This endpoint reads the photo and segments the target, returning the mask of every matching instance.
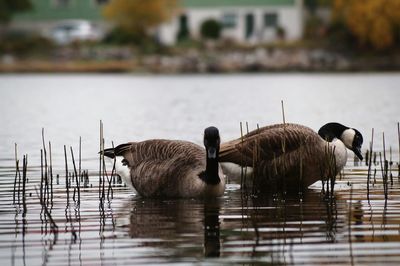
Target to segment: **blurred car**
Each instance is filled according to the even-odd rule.
[[[73,42],[80,41],[96,41],[100,40],[103,36],[102,32],[90,22],[85,20],[65,20],[59,22],[45,33],[45,36],[60,45],[64,45],[69,44]]]

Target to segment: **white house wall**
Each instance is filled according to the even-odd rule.
[[[264,27],[264,13],[276,13],[278,16],[278,25],[285,30],[285,39],[291,41],[300,39],[303,34],[303,19],[301,7],[296,6],[282,7],[272,7],[236,7],[212,8],[203,8],[189,9],[184,12],[188,19],[188,27],[191,37],[196,39],[200,38],[200,29],[203,22],[208,19],[214,19],[218,21],[222,21],[223,15],[229,13],[236,14],[236,28],[223,28],[222,37],[229,38],[241,43],[263,43],[277,40],[276,29]],[[159,37],[161,42],[167,45],[172,45],[176,43],[176,38],[179,28],[179,17],[175,17],[169,22],[162,25],[159,29]],[[254,15],[254,35],[248,39],[245,38],[245,16],[250,13]]]

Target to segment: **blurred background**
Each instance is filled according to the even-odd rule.
[[[202,263],[205,256],[221,256],[221,260],[207,259],[207,264],[317,264],[331,263],[347,265],[353,264],[399,265],[399,177],[391,181],[388,200],[388,167],[396,178],[400,153],[400,71],[400,0],[0,0],[0,256],[5,265],[82,265],[119,264]],[[321,197],[319,189],[298,199],[282,198],[274,193],[267,197],[246,197],[241,193],[239,180],[229,179],[225,197],[209,211],[199,201],[149,201],[132,199],[132,192],[122,187],[116,188],[112,203],[99,205],[99,151],[104,137],[106,148],[129,142],[155,138],[188,140],[203,146],[203,130],[210,125],[218,127],[223,142],[234,139],[252,129],[281,122],[304,124],[316,131],[327,122],[338,122],[359,130],[365,138],[361,153],[365,154],[373,139],[374,181],[371,185],[371,203],[366,185],[370,175],[366,166],[354,162],[351,150],[344,178],[336,185],[337,197]],[[54,240],[42,204],[38,204],[33,186],[43,183],[43,148],[49,140],[50,168],[61,177],[55,185],[54,209],[52,199],[50,210],[60,229],[59,241]],[[65,193],[64,173],[72,170],[72,150],[90,176],[90,188],[82,193],[82,208],[72,202],[72,191]],[[29,155],[27,191],[28,215],[20,203],[20,181],[18,185],[18,205],[14,202],[16,187],[15,161],[19,158],[21,166],[23,153]],[[67,150],[69,166],[65,167]]]
[[[386,130],[386,138],[398,149],[396,124],[399,120],[400,76],[400,0],[145,0],[0,0],[0,94],[0,137],[3,142],[0,151],[6,157],[12,158],[15,141],[35,152],[41,149],[41,127],[45,128],[62,153],[62,144],[75,143],[79,136],[83,137],[87,153],[97,157],[99,119],[104,121],[106,135],[116,143],[153,138],[187,139],[202,144],[202,130],[211,124],[219,127],[224,141],[240,135],[239,122],[249,122],[249,130],[265,125],[282,122],[282,100],[285,106],[287,122],[301,123],[317,130],[326,122],[337,121],[360,130],[367,140],[373,127],[379,135]]]
[[[289,70],[318,71],[397,70],[400,66],[400,0],[394,0],[241,0],[154,0],[148,1],[130,0],[0,0],[0,72],[134,72],[179,73],[285,71]]]

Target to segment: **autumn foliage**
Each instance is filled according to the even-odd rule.
[[[379,50],[383,50],[395,46],[396,42],[398,41],[400,29],[400,0],[333,0],[333,15],[335,20],[343,23],[358,40],[360,45],[365,46],[370,45]]]
[[[103,8],[103,13],[106,18],[114,23],[119,27],[127,31],[133,32],[138,35],[146,35],[152,29],[170,18],[175,14],[178,5],[177,0],[112,0]]]

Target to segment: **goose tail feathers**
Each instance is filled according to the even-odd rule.
[[[119,145],[117,147],[113,148],[108,148],[103,151],[103,154],[105,156],[113,159],[114,158],[117,156],[123,155],[123,153],[124,153],[130,149],[132,143],[127,143]],[[99,153],[100,155],[102,152],[101,150]]]
[[[115,149],[113,148],[107,148],[109,149],[105,149],[103,152],[103,155],[110,158],[114,158],[115,156]],[[102,151],[100,151],[99,154],[102,154]]]

